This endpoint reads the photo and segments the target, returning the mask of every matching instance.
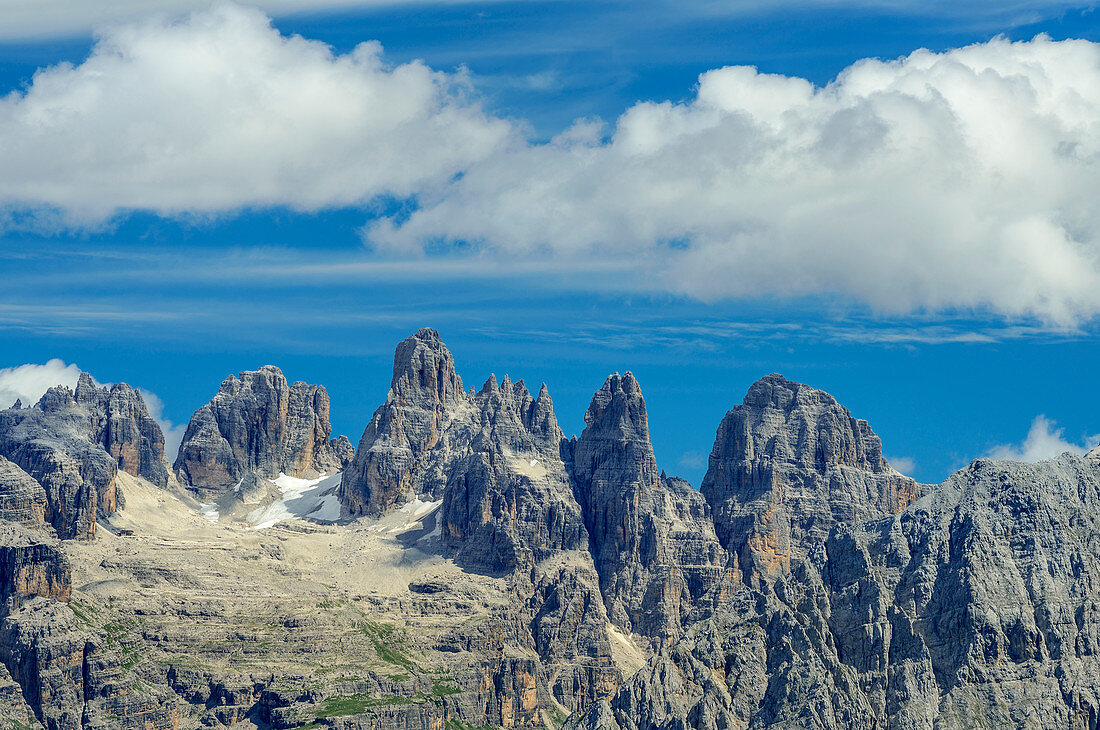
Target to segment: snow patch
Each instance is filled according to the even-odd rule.
[[[217,504],[213,503],[200,503],[199,508],[200,515],[212,523],[218,522],[220,516]]]
[[[250,512],[246,517],[254,529],[261,529],[273,526],[283,520],[297,518],[307,518],[324,522],[336,522],[340,517],[340,506],[337,493],[341,478],[340,473],[313,479],[302,479],[288,476],[282,473],[271,482],[280,490],[281,496],[270,505]]]
[[[418,529],[423,529],[423,519],[439,509],[443,500],[431,501],[422,500],[419,496],[402,505],[391,513],[381,518],[377,524],[373,525],[369,529],[377,533],[396,536]],[[439,529],[438,519],[435,529]]]

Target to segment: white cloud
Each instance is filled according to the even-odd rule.
[[[0,409],[8,409],[18,398],[24,408],[34,405],[50,387],[62,385],[75,389],[81,370],[74,364],[67,364],[60,359],[54,358],[43,364],[26,364],[0,369]]]
[[[1038,319],[1048,325],[1072,327],[1100,315],[1100,209],[1093,201],[1100,184],[1100,45],[1084,41],[993,41],[943,53],[919,51],[896,61],[862,60],[825,87],[744,67],[719,68],[701,76],[695,97],[684,103],[638,103],[608,128],[586,119],[545,145],[525,142],[516,124],[484,114],[462,74],[442,74],[417,63],[388,68],[376,43],[337,57],[323,44],[278,34],[259,10],[221,4],[181,22],[149,21],[108,31],[85,63],[42,70],[29,88],[0,100],[0,195],[11,217],[44,223],[93,224],[129,208],[181,216],[280,205],[308,210],[363,204],[383,194],[416,200],[419,210],[368,226],[363,236],[380,259],[416,259],[426,253],[487,266],[514,261],[567,262],[583,275],[588,261],[622,261],[628,287],[702,298],[810,297],[866,304],[879,314],[956,311]],[[619,276],[591,286],[624,286]]]
[[[678,463],[681,468],[694,470],[701,469],[707,466],[708,462],[708,454],[700,451],[686,451],[678,458]]]
[[[1039,414],[1033,421],[1027,436],[1022,443],[1000,445],[990,450],[988,455],[992,458],[1029,462],[1036,462],[1056,457],[1066,452],[1083,455],[1100,443],[1100,434],[1087,436],[1079,443],[1070,442],[1065,437],[1063,428],[1058,428],[1057,423]]]
[[[729,17],[793,6],[801,8],[809,6],[867,8],[888,12],[950,18],[984,19],[1001,27],[1033,22],[1077,8],[1088,7],[1087,3],[1070,0],[1022,0],[1007,4],[990,0],[974,0],[968,3],[946,2],[942,0],[762,0],[725,0],[718,4],[711,0],[679,0],[675,2],[649,2],[631,10],[649,21],[654,16],[687,23],[700,18]],[[0,26],[0,39],[17,39],[84,34],[108,24],[133,20],[149,14],[151,2],[144,0],[0,0],[0,8],[4,21]],[[428,5],[461,5],[472,0],[244,0],[243,4],[260,8],[277,16],[299,13],[322,12],[351,8],[382,8],[409,4]],[[161,13],[178,13],[205,9],[211,0],[158,0],[154,5]]]
[[[1100,184],[1100,45],[1084,41],[1055,42],[1041,36],[1028,43],[997,40],[940,54],[920,51],[896,61],[863,60],[822,89],[802,79],[762,74],[749,67],[726,67],[702,75],[695,98],[686,103],[640,103],[623,113],[606,142],[585,134],[539,146],[514,146],[473,167],[460,181],[421,197],[423,207],[404,222],[379,224],[365,233],[376,246],[404,252],[441,238],[479,242],[481,249],[509,257],[551,253],[579,263],[599,252],[631,259],[648,285],[701,298],[833,296],[853,298],[886,312],[975,308],[1067,325],[1100,312],[1100,210],[1093,201]]]
[[[379,43],[363,43],[346,55],[334,55],[326,44],[280,34],[261,11],[230,4],[220,4],[175,22],[162,17],[109,29],[80,66],[62,64],[37,72],[30,86],[0,99],[0,200],[19,212],[38,209],[39,221],[75,224],[100,222],[123,209],[143,209],[163,214],[214,213],[246,207],[284,205],[307,210],[364,203],[381,195],[410,196],[432,183],[442,182],[495,149],[512,132],[510,123],[486,117],[471,95],[465,75],[437,73],[417,61],[389,68],[383,61]]]
[[[162,400],[154,393],[145,389],[139,389],[150,416],[159,423],[165,439],[165,445],[164,450],[169,464],[174,462],[186,431],[186,424],[176,424],[164,417],[164,405]]]
[[[884,456],[891,466],[900,473],[906,475],[910,475],[916,470],[916,463],[914,459],[910,457],[898,456]]]

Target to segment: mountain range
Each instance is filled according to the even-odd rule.
[[[612,373],[594,393],[579,436],[564,437],[548,389],[490,375],[479,388],[466,388],[439,333],[423,328],[396,346],[391,387],[357,442],[332,434],[326,388],[293,381],[271,365],[229,376],[190,420],[178,454],[165,454],[165,438],[138,391],[122,383],[103,388],[85,373],[74,388],[52,387],[30,408],[18,402],[0,417],[0,730],[154,730],[212,728],[466,730],[512,726],[578,730],[732,730],[736,728],[1100,728],[1100,449],[1032,464],[979,458],[938,485],[921,484],[890,467],[875,431],[825,392],[774,374],[761,377],[717,425],[707,472],[698,489],[662,470],[655,459],[642,387],[631,373]]]

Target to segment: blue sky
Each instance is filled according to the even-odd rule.
[[[97,45],[87,28],[53,27],[30,11],[0,45],[0,155],[0,369],[61,358],[107,381],[126,381],[158,394],[169,422],[183,423],[229,373],[274,362],[291,378],[323,383],[333,396],[333,427],[355,441],[386,392],[394,344],[420,326],[435,326],[453,350],[466,386],[479,386],[490,372],[548,384],[565,433],[580,432],[587,401],[610,371],[632,369],[643,385],[659,464],[698,485],[719,419],[757,377],[776,371],[832,393],[883,437],[885,451],[921,480],[938,481],[970,459],[1022,441],[1041,414],[1078,447],[1100,430],[1100,399],[1095,388],[1098,231],[1088,201],[1095,188],[1097,131],[1087,123],[1100,70],[1091,47],[1058,45],[1066,38],[1100,42],[1100,23],[1090,6],[1067,3],[975,4],[843,3],[531,3],[363,5],[272,4],[263,15],[197,8],[195,19],[149,21],[125,12],[88,20],[106,40]],[[922,48],[981,69],[963,86],[921,59],[861,68],[831,96],[820,90],[860,59],[893,61]],[[1035,88],[1072,89],[1037,102],[1036,114],[1002,119],[997,110],[1026,107],[1038,92],[1012,99],[1024,78]],[[829,143],[827,162],[810,164],[793,140],[809,130]],[[948,99],[960,126],[938,134],[940,98]],[[330,45],[331,57],[283,41],[292,34]],[[358,44],[373,39],[385,49],[346,65]],[[264,84],[298,93],[265,107]],[[870,95],[863,89],[885,76],[896,94]],[[902,118],[897,99],[929,107]],[[884,124],[894,143],[871,155]],[[252,123],[262,144],[233,136]],[[707,71],[753,65],[761,75]],[[355,103],[357,93],[380,101],[382,111]],[[964,56],[951,50],[1003,37]],[[1012,46],[1043,32],[1050,44]],[[202,126],[229,107],[224,127]],[[771,155],[758,164],[741,163],[760,149]]]

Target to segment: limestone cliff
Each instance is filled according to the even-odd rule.
[[[789,571],[792,561],[818,552],[833,525],[887,516],[903,509],[920,495],[921,485],[897,472],[883,459],[881,441],[865,421],[855,418],[828,393],[772,374],[752,384],[742,404],[731,409],[720,423],[701,490],[713,509],[717,535],[748,583],[770,579]]]
[[[192,416],[173,467],[180,482],[203,494],[217,492],[234,485],[250,472],[269,479],[283,473],[295,477],[310,477],[343,470],[352,456],[352,447],[344,436],[331,440],[330,399],[324,387],[300,382],[289,384],[279,368],[268,365],[254,371],[245,371],[225,379],[215,397]]]
[[[601,588],[610,618],[628,633],[636,632],[662,641],[678,636],[701,601],[713,602],[721,595],[725,572],[726,554],[716,538],[708,506],[703,497],[684,481],[659,473],[650,439],[645,402],[636,379],[629,372],[622,376],[613,373],[594,396],[585,416],[586,428],[569,449],[576,492],[591,539],[591,549],[601,581]]]
[[[563,438],[545,385],[534,398],[521,380],[489,378],[478,392],[465,393],[451,354],[435,331],[423,328],[400,344],[396,350],[391,387],[386,402],[376,412],[341,483],[341,499],[348,513],[379,515],[414,498],[442,501],[439,518],[442,545],[459,564],[470,570],[507,576],[516,600],[500,613],[498,622],[526,627],[515,632],[507,646],[539,656],[538,681],[559,705],[572,710],[595,698],[608,696],[621,678],[611,661],[606,614],[600,595],[598,578],[588,552],[589,538],[562,454]]]
[[[45,525],[48,505],[46,493],[40,484],[18,466],[0,455],[0,519],[28,525]]]
[[[452,420],[468,413],[469,398],[456,371],[453,357],[435,330],[424,328],[400,343],[395,352],[391,384],[386,400],[375,412],[361,438],[353,459],[343,476],[340,495],[347,512],[352,515],[377,514],[422,494],[436,498],[441,495],[444,482],[441,463],[450,453],[447,442],[441,443]]]

